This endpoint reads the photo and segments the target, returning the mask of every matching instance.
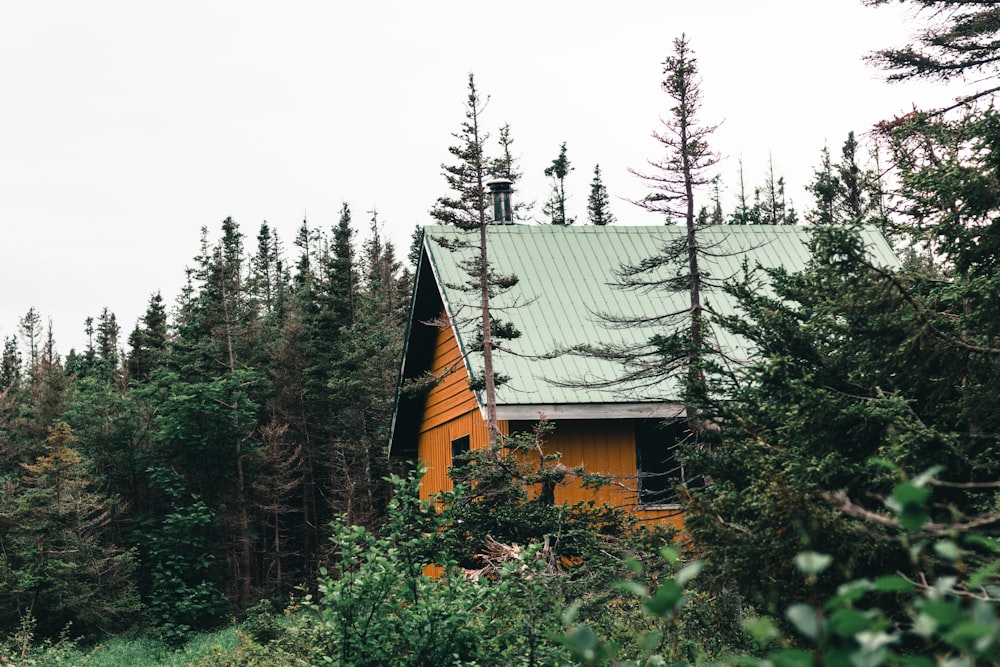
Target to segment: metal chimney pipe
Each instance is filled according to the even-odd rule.
[[[513,224],[513,220],[511,202],[512,187],[513,181],[506,178],[497,178],[487,182],[487,186],[492,194],[493,204],[493,218],[494,224]]]

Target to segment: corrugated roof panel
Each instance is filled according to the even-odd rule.
[[[523,335],[516,340],[499,342],[508,351],[498,350],[493,358],[497,370],[511,380],[497,390],[500,405],[623,403],[677,399],[678,382],[668,379],[653,392],[637,390],[624,385],[605,390],[593,386],[593,380],[621,377],[622,369],[616,362],[565,352],[576,346],[600,344],[637,344],[664,330],[663,325],[644,327],[614,327],[600,317],[641,317],[686,309],[687,294],[662,290],[620,288],[618,270],[653,256],[686,233],[683,227],[578,227],[502,225],[489,227],[488,250],[491,265],[497,273],[517,275],[517,286],[490,299],[495,318],[511,322]],[[700,229],[698,238],[710,256],[701,258],[701,267],[717,281],[729,281],[742,276],[743,264],[802,270],[808,261],[809,228],[792,226],[717,226]],[[432,238],[467,238],[477,245],[479,236],[447,227],[427,227],[426,245],[444,293],[444,300],[466,351],[478,334],[479,292],[463,292],[453,286],[469,281],[460,262],[477,255],[479,249],[448,251]],[[864,238],[876,262],[891,266],[899,264],[887,242],[876,229],[865,229]],[[703,300],[719,314],[735,314],[737,304],[719,289],[707,289]],[[746,344],[725,332],[716,332],[727,353],[746,356]],[[482,354],[477,352],[468,359],[474,373],[482,370]],[[660,278],[685,270],[676,265],[657,270]]]

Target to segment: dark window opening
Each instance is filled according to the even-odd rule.
[[[659,419],[643,419],[636,422],[636,446],[639,505],[670,505],[679,503],[675,488],[686,482],[684,467],[678,459],[677,455],[679,448],[689,434],[686,421],[682,420],[669,422]]]
[[[468,459],[465,455],[470,451],[470,435],[465,435],[451,441],[451,466],[454,471],[459,471],[469,463]]]

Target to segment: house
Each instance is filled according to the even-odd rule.
[[[607,382],[623,375],[618,362],[579,354],[552,354],[581,346],[644,341],[663,327],[610,326],[607,316],[629,319],[686,310],[688,294],[620,288],[617,276],[619,268],[653,256],[686,233],[682,226],[535,226],[500,224],[488,227],[488,257],[493,270],[518,276],[518,284],[490,299],[493,312],[516,327],[522,334],[494,352],[494,371],[510,379],[497,388],[497,415],[502,433],[528,429],[542,417],[556,424],[546,443],[548,450],[560,452],[565,466],[608,474],[623,481],[595,492],[570,479],[556,489],[556,502],[592,499],[635,510],[641,519],[661,519],[679,514],[667,493],[685,473],[670,454],[684,434],[678,380],[669,377],[650,385]],[[427,468],[422,487],[423,497],[452,487],[448,470],[456,453],[488,443],[484,393],[470,388],[470,378],[482,375],[482,353],[473,351],[480,321],[479,296],[460,287],[470,281],[461,264],[479,250],[450,250],[441,242],[467,238],[476,246],[479,237],[450,227],[426,227],[417,271],[400,377],[401,383],[425,376],[435,379],[429,390],[415,394],[400,392],[393,421],[390,449],[392,458],[421,461]],[[711,249],[700,267],[717,281],[741,275],[744,264],[802,270],[808,259],[808,228],[796,226],[714,226],[699,230],[699,243]],[[863,231],[875,261],[894,266],[897,262],[886,240],[874,228]],[[715,312],[734,313],[737,304],[721,290],[705,290],[702,300]],[[720,330],[718,344],[733,358],[748,358],[746,342]]]

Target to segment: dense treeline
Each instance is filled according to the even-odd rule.
[[[59,632],[70,621],[77,632],[118,629],[143,617],[171,635],[211,625],[262,598],[287,596],[297,586],[313,580],[328,558],[330,523],[338,516],[353,524],[375,525],[386,505],[386,441],[411,280],[373,218],[366,242],[361,245],[347,205],[330,231],[312,229],[304,222],[295,241],[297,260],[291,267],[280,239],[265,222],[251,251],[236,221],[224,219],[217,241],[206,229],[173,315],[155,294],[137,327],[125,338],[112,312],[87,322],[87,347],[60,360],[53,337],[33,309],[20,321],[20,340],[5,340],[0,377],[0,626],[11,628],[25,615],[34,616],[43,635]]]
[[[557,506],[542,492],[559,454],[543,455],[539,441],[552,424],[469,453],[455,492],[431,502],[419,500],[415,474],[387,483],[386,441],[410,281],[375,224],[359,248],[348,208],[328,233],[301,228],[295,265],[289,269],[280,241],[265,223],[250,253],[235,221],[225,219],[217,242],[207,232],[172,315],[157,295],[127,340],[109,311],[87,323],[88,347],[61,359],[34,309],[20,321],[20,338],[4,340],[0,369],[0,626],[53,636],[67,626],[95,635],[145,620],[168,638],[181,638],[263,598],[284,600],[301,582],[314,594],[297,598],[287,618],[251,614],[236,647],[201,664],[490,665],[704,663],[737,652],[734,664],[968,664],[1000,661],[997,573],[1000,569],[1000,405],[995,399],[1000,357],[1000,113],[978,100],[994,88],[946,109],[911,113],[875,128],[889,171],[865,167],[853,134],[834,158],[825,148],[811,183],[812,260],[803,272],[770,271],[765,291],[753,266],[704,292],[725,289],[740,299],[739,316],[720,317],[692,297],[690,329],[649,339],[662,372],[686,372],[689,437],[679,449],[693,481],[676,489],[685,501],[687,553],[661,548],[674,535],[638,529],[626,514],[602,508]],[[719,184],[691,167],[710,131],[689,133],[697,106],[676,105],[664,143],[668,156],[654,182],[667,185],[647,201],[658,215],[680,217],[692,231],[688,259],[699,249],[694,235],[702,224],[790,224],[799,220],[774,174],[726,215]],[[887,51],[880,57],[915,76],[994,69],[999,4],[958,0],[911,0],[922,7],[955,10],[922,49]],[[501,131],[504,160],[486,161],[471,76],[468,114],[446,173],[454,198],[440,198],[437,219],[482,231],[485,166],[516,181],[508,126]],[[874,264],[855,231],[861,224],[879,226],[901,250],[903,268]],[[551,167],[553,198],[545,209],[554,224],[571,224],[561,179],[571,170],[565,144]],[[665,65],[669,94],[693,101],[679,79],[697,73],[683,38]],[[751,340],[757,353],[745,364],[728,363],[709,342],[723,328]],[[613,221],[596,167],[590,222]],[[691,260],[677,276],[686,288],[701,271]],[[709,189],[709,206],[694,206],[695,184]],[[479,285],[488,297],[484,241]]]

